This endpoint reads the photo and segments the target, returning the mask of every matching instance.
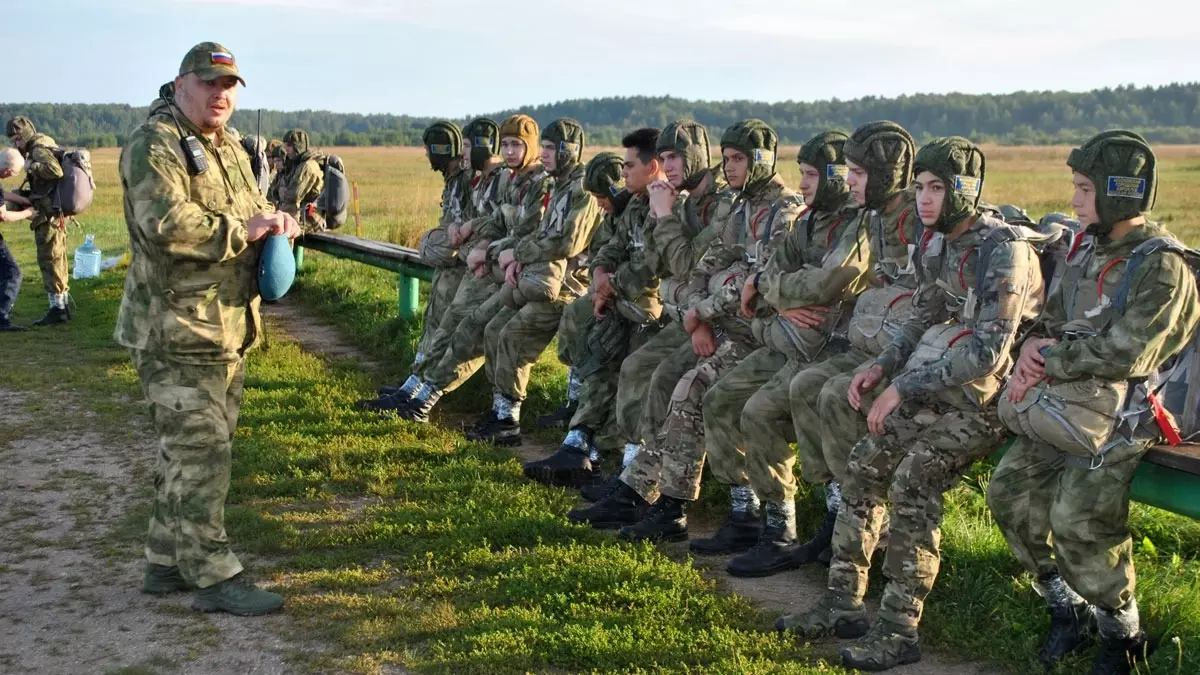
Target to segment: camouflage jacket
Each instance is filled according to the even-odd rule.
[[[324,177],[317,156],[309,151],[289,160],[286,169],[286,179],[280,182],[277,193],[279,199],[277,203],[278,209],[295,217],[305,233],[324,229],[324,218],[312,208],[310,213],[309,205],[315,203],[323,187]]]
[[[904,369],[892,382],[902,396],[935,395],[962,409],[982,409],[994,399],[1013,364],[1012,350],[1019,331],[1037,318],[1043,305],[1044,289],[1038,255],[1029,241],[1002,240],[994,231],[1015,228],[989,216],[978,215],[964,234],[952,240],[930,229],[923,234],[916,265],[919,285],[913,297],[913,314],[876,361],[888,377]],[[980,250],[992,250],[984,270],[980,270]]]
[[[517,172],[511,172],[509,178],[502,187],[500,208],[490,216],[478,221],[472,230],[480,237],[499,243],[492,248],[496,253],[515,244],[520,238],[534,231],[541,221],[545,208],[546,197],[553,181],[540,163],[534,163]]]
[[[717,203],[711,242],[689,276],[688,286],[685,292],[686,306],[695,309],[700,319],[717,328],[751,338],[750,324],[738,316],[742,286],[749,276],[760,271],[784,236],[804,210],[802,196],[787,187],[777,175],[754,195],[728,189]],[[774,312],[768,308],[763,307],[764,316]]]
[[[457,168],[453,173],[446,177],[440,203],[439,227],[445,227],[452,223],[462,223],[472,218],[474,214],[472,195],[476,174],[470,166]]]
[[[780,241],[757,277],[759,296],[756,305],[767,304],[773,312],[753,322],[755,337],[762,343],[791,358],[814,360],[836,330],[848,320],[855,298],[870,285],[871,258],[866,224],[858,217],[858,208],[852,196],[848,195],[836,210],[823,212],[807,211]],[[798,328],[775,312],[782,310],[821,304],[831,310],[825,325],[817,329]]]
[[[124,209],[132,255],[114,335],[116,342],[131,349],[159,351],[172,361],[195,364],[225,363],[240,359],[259,339],[260,325],[257,277],[257,248],[248,241],[247,221],[270,208],[254,180],[249,159],[234,132],[224,131],[211,142],[177,110],[176,114],[186,133],[199,137],[210,170],[190,177],[182,152],[180,135],[163,99],[154,102],[147,122],[132,132],[119,157]]]
[[[648,233],[653,224],[648,197],[643,194],[633,196],[615,222],[614,232],[606,244],[599,249],[592,261],[592,268],[601,267],[613,274],[612,282],[615,292],[616,309],[625,319],[640,325],[656,320],[663,310],[659,292],[661,261],[648,246]]]
[[[515,260],[523,266],[522,276],[536,283],[548,282],[561,285],[568,295],[577,297],[586,293],[589,279],[586,256],[587,248],[594,230],[599,225],[604,213],[594,195],[583,188],[584,165],[580,164],[567,175],[555,180],[553,187],[544,201],[544,211],[541,222],[534,231],[520,238],[513,248]]]
[[[1139,243],[1154,237],[1173,237],[1162,225],[1149,223],[1135,229],[1118,241],[1097,242],[1092,235],[1080,235],[1060,284],[1051,293],[1042,320],[1033,333],[1038,336],[1058,338],[1060,343],[1049,348],[1045,361],[1047,377],[1063,382],[1092,376],[1113,381],[1144,377],[1156,372],[1166,360],[1184,347],[1200,321],[1200,307],[1192,274],[1180,255],[1164,252],[1147,256],[1131,281],[1124,314],[1117,316],[1109,304],[1124,276],[1128,256]]]
[[[680,322],[686,309],[685,288],[694,267],[711,243],[716,228],[710,227],[715,217],[719,198],[729,189],[720,169],[707,169],[704,177],[694,191],[681,191],[671,213],[661,218],[652,217],[647,233],[647,248],[654,253],[661,265],[660,276],[663,282],[660,288],[660,295],[663,299],[665,313]]]
[[[278,208],[281,201],[281,196],[280,192],[284,184],[288,179],[288,171],[286,166],[274,173],[266,193],[266,198],[270,203]]]
[[[25,166],[26,176],[29,183],[28,197],[37,213],[31,222],[31,229],[45,223],[51,217],[52,205],[50,196],[57,182],[64,174],[63,168],[53,152],[59,147],[51,137],[40,133],[34,135],[27,145],[27,154]]]
[[[500,163],[474,178],[470,196],[471,203],[469,220],[472,234],[461,247],[460,257],[464,258],[480,242],[489,240],[480,233],[488,220],[501,218],[500,211],[506,187],[512,176],[511,170],[504,163]]]

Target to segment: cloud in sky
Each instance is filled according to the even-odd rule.
[[[532,0],[503,4],[481,0],[431,0],[427,2],[372,0],[44,0],[6,9],[6,26],[36,25],[51,15],[57,35],[71,35],[78,52],[45,47],[45,33],[14,29],[6,38],[18,65],[27,58],[37,64],[4,81],[4,98],[13,101],[148,103],[161,83],[173,76],[183,53],[197,41],[216,39],[235,53],[250,85],[241,98],[242,106],[459,116],[569,98],[640,94],[709,99],[812,100],[927,92],[1004,92],[1022,89],[1084,89],[1133,83],[1142,85],[1195,80],[1195,45],[1200,42],[1200,10],[1192,4],[1152,0],[1134,4],[1109,0],[964,0],[951,4],[936,0],[851,0],[837,5],[764,0],[750,5],[712,0],[560,1]],[[106,58],[80,59],[78,54],[104,54]]]

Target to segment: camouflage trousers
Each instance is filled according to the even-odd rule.
[[[642,443],[643,447],[623,471],[621,479],[649,502],[656,502],[660,495],[659,489],[663,474],[664,460],[662,450],[657,441],[658,433],[665,423],[674,389],[687,372],[697,365],[698,360],[689,337],[679,324],[668,324],[624,360],[621,367],[616,398],[616,415],[623,442]],[[674,474],[688,473],[675,469]],[[680,488],[685,492],[692,488]],[[679,463],[686,466],[686,460]]]
[[[752,340],[732,336],[722,338],[713,355],[701,360],[678,380],[671,396],[665,421],[656,434],[655,446],[662,459],[661,476],[658,483],[658,490],[662,495],[692,501],[698,499],[703,468],[707,449],[704,420],[709,390],[720,378],[754,350]],[[648,491],[645,485],[630,485],[641,493]],[[627,482],[626,475],[628,471],[621,476]]]
[[[493,379],[494,360],[487,358],[486,329],[490,321],[502,315],[511,316],[513,312],[504,305],[498,290],[474,308],[460,305],[460,309],[469,311],[460,318],[453,331],[449,333],[449,342],[437,363],[432,363],[424,369],[423,378],[444,392],[455,391],[483,366],[490,383]]]
[[[436,334],[444,317],[454,301],[459,286],[464,277],[465,270],[461,265],[449,268],[439,268],[435,270],[425,308],[421,336],[416,348],[418,359],[414,361],[412,372],[420,376],[424,365],[429,362]]]
[[[908,400],[885,420],[885,432],[882,436],[868,435],[858,442],[851,453],[832,542],[833,556],[829,572],[829,589],[862,600],[867,590],[870,558],[876,546],[889,497],[892,505],[890,534],[884,569],[888,581],[881,602],[879,617],[901,626],[916,627],[921,617],[925,598],[933,587],[940,565],[940,528],[944,507],[944,493],[953,488],[970,465],[998,448],[1005,435],[994,408],[986,411],[960,410],[946,404],[924,400]]]
[[[532,367],[557,333],[562,313],[567,303],[534,301],[528,302],[517,310],[506,308],[489,321],[485,329],[486,360],[493,365],[489,373],[494,392],[514,401],[522,401],[526,398],[528,381]]]
[[[1068,466],[1066,456],[1051,447],[1019,435],[995,469],[987,491],[987,501],[995,520],[1018,560],[1031,574],[1040,575],[1057,569],[1070,586],[1087,601],[1107,610],[1118,610],[1134,597],[1136,581],[1132,542],[1128,528],[1130,484],[1141,458],[1153,441],[1146,438],[1110,451],[1101,466],[1093,470],[1078,466]]]
[[[49,220],[39,216],[32,226],[36,248],[37,263],[42,275],[44,289],[47,294],[58,294],[67,293],[69,289],[69,273],[66,246],[66,226],[59,227],[56,220]]]
[[[424,357],[421,362],[414,364],[412,373],[423,379],[427,379],[427,372],[440,363],[447,353],[462,321],[474,311],[481,306],[498,290],[498,286],[490,278],[478,279],[472,274],[466,272],[458,284],[448,305],[442,313],[428,341],[424,339],[430,334],[427,327],[423,334],[422,342],[418,344],[418,350]],[[482,356],[474,360],[459,365],[467,378],[482,366]],[[432,304],[435,289],[431,290],[429,305],[426,310],[428,320],[429,308]]]
[[[743,411],[756,405],[766,405],[770,410],[754,411],[759,419],[773,418],[772,429],[755,431],[757,439],[773,444],[782,442],[783,447],[787,448],[791,433],[787,400],[787,386],[800,364],[789,360],[784,354],[767,347],[758,347],[718,379],[704,397],[704,417],[705,439],[714,479],[728,486],[748,487],[752,484],[748,471],[746,447],[748,439],[743,436]],[[765,462],[756,458],[756,470],[767,470]],[[772,481],[768,475],[758,480],[765,485]],[[764,500],[779,500],[763,495],[757,495]],[[756,395],[765,388],[761,396]]]
[[[812,484],[824,484],[833,479],[843,484],[846,479],[846,466],[851,452],[857,442],[867,435],[866,415],[876,395],[886,389],[890,382],[886,377],[877,388],[863,396],[863,411],[856,410],[848,403],[848,391],[854,374],[873,363],[871,354],[852,347],[849,351],[834,355],[826,360],[808,367],[796,374],[789,385],[789,396],[802,478]]]
[[[190,365],[169,361],[159,353],[131,349],[132,360],[140,379],[160,446],[154,473],[155,498],[144,555],[150,563],[177,568],[185,580],[203,589],[235,576],[243,567],[231,551],[224,526],[224,508],[230,482],[233,438],[243,391],[244,361],[207,365]]]

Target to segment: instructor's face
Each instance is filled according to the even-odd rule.
[[[236,105],[238,79],[233,76],[223,76],[210,81],[201,80],[194,72],[176,78],[176,103],[187,118],[204,132],[213,133],[223,128],[231,116]]]

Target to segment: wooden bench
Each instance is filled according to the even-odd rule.
[[[297,271],[303,266],[304,248],[311,248],[339,258],[349,259],[372,266],[396,272],[398,276],[398,306],[400,318],[410,322],[419,316],[419,289],[418,280],[431,281],[436,270],[423,262],[417,250],[395,244],[345,235],[322,232],[305,235],[297,240],[295,250]]]

